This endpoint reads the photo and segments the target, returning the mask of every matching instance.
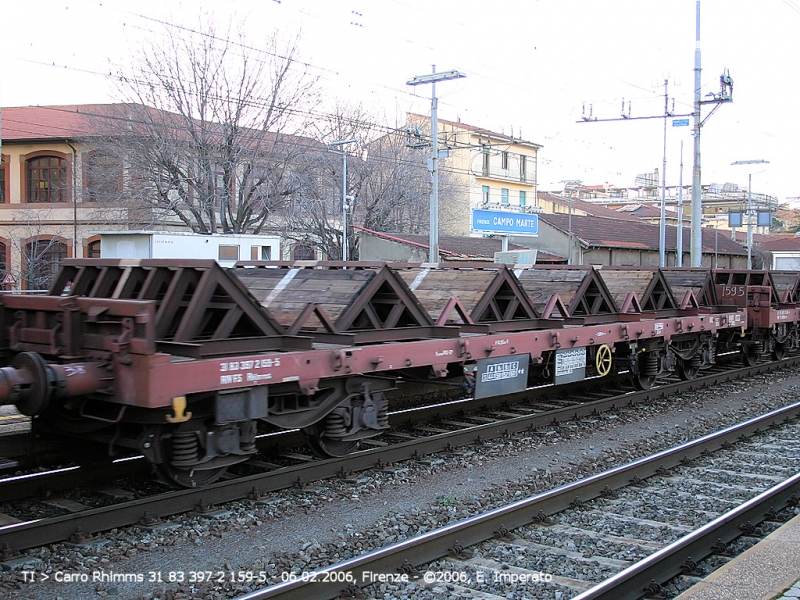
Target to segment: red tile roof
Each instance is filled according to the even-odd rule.
[[[457,258],[476,258],[493,260],[494,253],[502,250],[502,240],[495,238],[448,236],[439,236],[440,253],[444,256],[451,256]],[[401,233],[389,233],[373,231],[359,226],[354,226],[355,229],[380,238],[425,249],[429,249],[429,235],[424,235]],[[537,254],[537,262],[553,262],[560,263],[566,260],[563,258],[540,250]],[[509,243],[509,250],[528,250],[531,248]]]
[[[659,250],[659,226],[636,220],[611,219],[592,216],[572,215],[572,232],[588,246]],[[715,236],[715,229],[702,228],[702,244],[704,252],[714,252],[716,248],[720,254],[747,255],[746,248],[722,235]],[[539,219],[567,233],[569,225],[569,217],[565,214],[547,214],[541,213]],[[666,248],[675,248],[677,227],[666,226]],[[691,249],[691,229],[683,227],[683,245],[685,253]]]
[[[760,250],[769,251],[800,251],[800,238],[792,237],[784,237],[782,238],[772,239],[765,241],[758,246]]]
[[[97,117],[108,113],[114,105],[97,105],[47,106],[12,107],[3,109],[2,116],[2,138],[4,142],[51,139],[74,139],[100,134],[96,124]]]
[[[632,215],[618,212],[601,205],[596,204],[577,199],[572,199],[572,208],[593,216],[625,220],[640,220]],[[570,202],[569,198],[548,192],[537,192],[537,197],[543,200],[557,204],[568,209]]]

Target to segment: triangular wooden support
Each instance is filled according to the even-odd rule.
[[[667,281],[664,276],[663,272],[659,269],[654,271],[646,290],[641,299],[641,306],[643,311],[655,311],[676,310],[678,306],[675,295],[673,294]]]
[[[308,322],[312,316],[316,317],[318,324],[322,327],[324,331],[332,334],[337,332],[334,324],[319,304],[315,303],[308,303],[298,316],[294,323],[290,326],[287,332],[290,335],[299,335],[302,329]],[[311,329],[318,330],[318,326],[312,326]]]
[[[634,292],[628,292],[620,307],[620,313],[627,314],[640,314],[643,312],[640,304]]]
[[[453,296],[447,302],[441,312],[435,323],[436,326],[443,326],[453,324],[474,324],[474,322],[466,309],[457,297]],[[451,320],[450,317],[455,312],[457,319]]]
[[[694,309],[699,309],[699,304],[696,299],[692,290],[686,290],[683,299],[681,300],[680,307],[681,310]]]
[[[709,269],[685,267],[683,268],[666,268],[660,269],[664,276],[667,283],[675,298],[681,298],[687,290],[691,290],[699,306],[705,308],[715,307],[718,303],[712,273]]]
[[[617,313],[617,309],[609,291],[602,280],[594,269],[590,269],[586,274],[568,306],[569,313],[572,317],[602,315],[608,315]]]
[[[547,301],[542,309],[541,318],[544,319],[566,319],[570,318],[569,311],[558,294],[553,294]]]
[[[538,318],[536,311],[516,277],[504,266],[499,270],[487,290],[473,309],[471,314],[475,323],[506,322],[516,320],[530,320]]]
[[[155,338],[159,344],[169,344],[169,351],[178,354],[188,353],[192,355],[237,352],[245,345],[249,348],[259,346],[254,340],[260,338],[283,338],[285,330],[266,309],[258,304],[241,282],[212,260],[120,259],[70,259],[65,261],[50,291],[54,295],[69,294],[91,298],[136,301],[148,301],[155,304]],[[263,344],[264,349],[275,347],[275,343]],[[310,346],[310,342],[301,345]]]

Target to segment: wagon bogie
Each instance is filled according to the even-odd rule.
[[[35,429],[101,442],[112,452],[122,447],[145,455],[163,478],[182,486],[206,485],[255,453],[257,430],[302,430],[314,452],[328,457],[347,454],[388,429],[390,409],[464,398],[503,396],[544,384],[568,385],[628,372],[636,388],[648,389],[670,373],[688,381],[717,362],[718,355],[737,352],[747,365],[770,353],[777,360],[800,346],[798,280],[787,274],[621,267],[596,269],[590,266],[547,268],[495,265],[416,265],[293,263],[247,263],[226,271],[213,261],[117,260],[67,260],[47,296],[29,297],[0,293],[0,401],[34,417]]]

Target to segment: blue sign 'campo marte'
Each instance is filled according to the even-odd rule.
[[[534,236],[538,236],[538,215],[500,211],[492,211],[477,209],[472,209],[472,231],[482,233],[512,234]]]

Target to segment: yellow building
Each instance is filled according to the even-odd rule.
[[[469,235],[471,222],[470,209],[475,208],[529,212],[539,212],[537,193],[538,152],[542,145],[523,140],[511,134],[498,133],[456,121],[438,119],[440,150],[448,150],[449,156],[440,161],[440,169],[452,183],[451,193],[447,195],[447,200],[440,200],[440,229],[450,235]],[[416,114],[408,114],[408,131],[421,139],[430,132],[430,117]]]

